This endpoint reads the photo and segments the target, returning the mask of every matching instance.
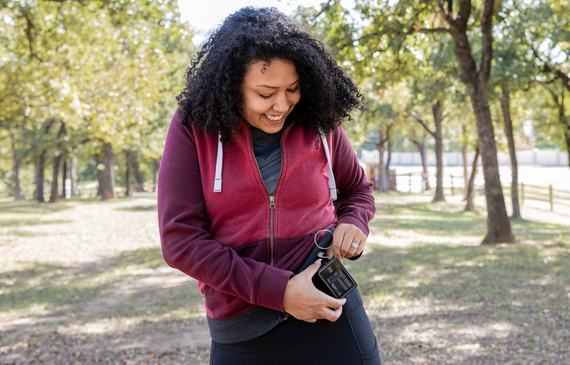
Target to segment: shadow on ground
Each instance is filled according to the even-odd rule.
[[[115,363],[117,359],[127,359],[151,363],[199,363],[208,356],[209,338],[203,310],[203,298],[198,289],[195,281],[165,265],[159,249],[140,249],[77,267],[71,267],[42,263],[22,263],[22,270],[0,273],[0,306],[2,334],[0,344],[0,364],[71,363]]]
[[[496,245],[462,245],[459,239],[458,244],[433,244],[424,240],[401,247],[383,246],[371,243],[367,247],[368,253],[356,262],[347,264],[358,282],[380,344],[384,364],[518,364],[525,363],[548,364],[570,364],[570,355],[567,345],[570,341],[570,226],[516,220],[512,223],[515,236],[524,243]],[[382,236],[381,232],[410,231],[428,236],[481,237],[486,228],[486,217],[468,213],[436,211],[446,207],[421,203],[408,205],[381,204],[372,225],[372,233]]]
[[[448,210],[457,208],[447,204],[409,203],[404,205],[394,204],[378,204],[378,212],[370,225],[371,230],[384,231],[391,229],[400,230],[409,230],[420,234],[446,237],[469,236],[479,236],[483,237],[486,231],[486,216],[469,212],[449,212]],[[570,226],[519,219],[511,221],[513,232],[517,240],[529,239],[539,241],[553,241],[570,245]]]

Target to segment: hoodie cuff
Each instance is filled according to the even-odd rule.
[[[364,235],[368,237],[369,233],[369,229],[368,224],[363,223],[361,220],[355,217],[351,216],[345,216],[343,217],[338,219],[337,224],[337,226],[341,224],[351,224],[355,226],[360,229],[363,233]]]
[[[257,287],[255,299],[256,300],[255,305],[266,307],[283,312],[283,304],[285,292],[289,280],[294,274],[293,272],[276,268],[268,265],[261,274]]]

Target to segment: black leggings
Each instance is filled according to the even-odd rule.
[[[381,363],[375,336],[364,308],[358,291],[354,290],[347,298],[347,302],[343,307],[343,313],[337,321],[320,320],[315,323],[308,323],[291,317],[264,335],[248,341],[230,344],[222,344],[212,341],[210,361],[210,365],[311,365],[380,365]]]

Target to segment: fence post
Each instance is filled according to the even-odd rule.
[[[397,191],[398,191],[397,180],[397,175],[395,172],[393,176],[394,182],[394,190]]]
[[[453,175],[450,175],[451,183],[451,194],[453,197],[454,193],[454,186]]]
[[[524,189],[524,183],[521,183],[521,205],[524,205],[525,196]]]
[[[550,210],[553,211],[553,190],[552,185],[549,185],[549,196],[550,206]]]
[[[412,175],[411,173],[408,175],[409,179],[409,193],[413,192],[412,191]]]

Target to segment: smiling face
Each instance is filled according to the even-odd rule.
[[[269,63],[262,61],[258,61],[251,64],[243,79],[240,89],[243,96],[242,117],[252,126],[270,134],[279,132],[282,128],[286,119],[300,99],[299,76],[293,63],[286,60],[274,59]]]

